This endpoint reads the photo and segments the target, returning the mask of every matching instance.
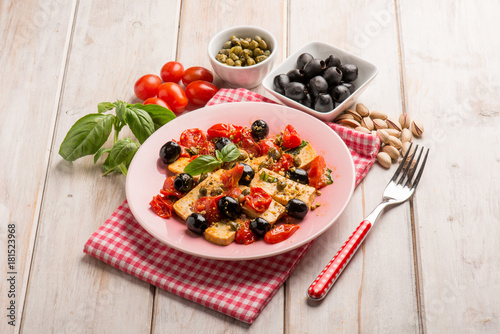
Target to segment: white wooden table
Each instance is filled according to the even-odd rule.
[[[500,134],[500,38],[500,3],[492,1],[336,1],[264,0],[185,1],[4,0],[0,1],[0,265],[0,309],[0,333],[240,333],[354,333],[500,333]],[[242,24],[258,25],[272,31],[281,43],[281,60],[310,40],[324,41],[348,50],[377,64],[380,73],[361,99],[371,109],[380,109],[395,117],[404,112],[424,123],[426,132],[420,142],[431,148],[431,156],[415,197],[410,201],[385,213],[326,299],[317,306],[307,303],[305,290],[361,220],[378,202],[391,173],[376,164],[356,191],[346,211],[331,229],[321,236],[254,324],[250,326],[151,286],[82,253],[84,243],[125,198],[123,175],[101,176],[101,164],[94,165],[91,157],[68,164],[58,154],[59,146],[70,126],[81,116],[95,111],[98,101],[133,100],[133,83],[144,73],[157,73],[166,61],[177,59],[187,66],[201,65],[210,68],[205,49],[211,36],[226,27]],[[8,224],[15,227],[15,267],[9,269],[7,256]],[[8,324],[7,309],[13,299],[16,310],[15,327]],[[9,277],[14,275],[15,297],[9,297]]]

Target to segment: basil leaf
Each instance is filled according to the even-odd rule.
[[[132,159],[140,145],[129,138],[124,138],[116,142],[103,165],[105,175],[114,170],[119,169],[126,176],[126,171]]]
[[[112,150],[109,148],[102,148],[97,151],[97,152],[94,156],[94,164],[96,164],[99,159],[102,155],[102,154],[107,153],[108,153]]]
[[[223,156],[221,160],[224,162],[230,162],[235,160],[239,157],[240,153],[239,149],[238,148],[235,144],[231,143],[227,145],[222,148],[221,152],[222,156]]]
[[[286,151],[284,152],[293,155],[298,155],[300,153],[301,149],[308,145],[309,143],[308,141],[302,140],[299,146],[295,148]]]
[[[68,132],[61,145],[58,153],[67,161],[73,161],[83,156],[95,154],[98,150],[106,141],[110,135],[115,118],[115,116],[111,114],[88,114],[77,121]]]
[[[135,136],[141,144],[155,131],[154,125],[153,121],[151,117],[147,112],[140,108],[134,106],[125,108],[125,118],[126,122],[129,126]]]
[[[221,165],[221,162],[214,157],[210,155],[203,155],[198,157],[192,161],[184,168],[184,172],[189,174],[192,176],[198,175],[203,173],[210,172],[214,170]]]
[[[144,105],[140,104],[129,105],[128,107],[134,107],[139,108],[145,111],[149,114],[153,121],[155,130],[156,130],[170,121],[176,118],[174,113],[168,109],[162,106],[152,104]]]
[[[98,113],[105,113],[105,112],[110,110],[116,107],[115,106],[113,103],[109,102],[102,102],[98,104]]]
[[[222,153],[218,150],[215,150],[216,156],[217,159],[222,161],[223,157]]]
[[[125,115],[126,111],[127,103],[119,100],[117,100],[114,104],[116,108],[115,111],[118,118],[122,123],[126,124]]]

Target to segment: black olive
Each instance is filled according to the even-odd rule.
[[[339,67],[341,64],[341,62],[339,58],[335,56],[331,55],[326,58],[325,63],[327,68],[330,67]]]
[[[342,103],[344,101],[350,96],[350,92],[349,88],[341,84],[333,88],[330,93],[334,101],[338,103]]]
[[[350,94],[353,94],[355,90],[355,86],[351,83],[343,82],[341,82],[341,86],[342,85],[348,88],[350,92]]]
[[[330,95],[328,94],[319,94],[319,95],[314,104],[314,110],[321,112],[328,112],[334,109],[334,103]]]
[[[291,199],[287,204],[285,209],[287,214],[293,218],[302,219],[306,216],[309,210],[308,206],[304,201],[297,199]]]
[[[182,173],[175,177],[174,182],[173,184],[175,189],[181,192],[186,192],[190,191],[193,187],[194,183],[193,178],[190,174],[184,173]]]
[[[191,231],[197,234],[203,234],[203,233],[208,227],[208,223],[205,217],[199,213],[193,213],[187,218],[186,222],[187,228]]]
[[[253,122],[251,128],[252,137],[256,140],[258,141],[265,138],[269,133],[269,127],[267,123],[263,120],[260,120],[260,119]]]
[[[174,141],[169,141],[163,145],[160,150],[159,155],[162,161],[166,164],[170,164],[177,160],[181,153],[181,148],[179,144]]]
[[[298,168],[291,168],[285,172],[285,177],[302,184],[309,184],[308,174],[307,173],[304,169]]]
[[[307,93],[304,98],[304,99],[300,101],[301,104],[309,108],[313,108],[313,100],[310,94]]]
[[[328,89],[328,84],[327,80],[323,77],[318,75],[314,77],[309,81],[308,86],[308,91],[312,97],[316,98],[320,93],[326,93]]]
[[[306,87],[304,84],[297,82],[290,82],[289,84],[285,85],[284,89],[285,91],[285,96],[292,99],[296,101],[300,101],[301,100],[305,97],[305,93]]]
[[[313,59],[304,65],[303,72],[304,76],[306,79],[310,79],[318,75],[321,75],[321,73],[324,67],[325,63],[323,60],[317,59]]]
[[[227,145],[233,142],[228,138],[222,137],[218,139],[215,144],[216,149],[220,151]]]
[[[284,94],[284,86],[290,82],[290,78],[285,74],[279,74],[273,79],[274,89],[277,92],[281,94]]]
[[[241,177],[239,181],[239,184],[242,185],[249,186],[251,182],[255,175],[255,171],[253,169],[250,165],[243,163],[239,163],[244,167],[242,176]]]
[[[221,213],[223,217],[233,219],[238,218],[240,214],[240,207],[238,201],[232,197],[228,196],[222,196],[224,197],[220,198],[217,204],[218,209]]]
[[[343,64],[345,65],[341,65],[340,69],[341,69],[343,75],[342,77],[342,81],[349,82],[355,81],[357,79],[358,75],[358,68],[356,65],[352,64]]]
[[[306,63],[315,58],[310,54],[308,53],[302,53],[297,59],[297,67],[298,69],[302,69]]]
[[[330,88],[331,87],[336,86],[340,84],[342,78],[342,74],[341,70],[337,67],[329,67],[324,71],[323,76],[327,82]]]
[[[250,221],[249,226],[250,230],[258,237],[264,237],[264,236],[272,227],[270,223],[266,220],[263,218],[261,218],[260,217]]]
[[[302,71],[298,69],[293,69],[286,73],[291,83],[292,82],[303,82],[304,80],[304,76]],[[283,87],[284,89],[284,86]]]

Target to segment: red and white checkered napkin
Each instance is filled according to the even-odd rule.
[[[287,253],[264,259],[245,261],[222,261],[201,258],[183,253],[162,243],[146,232],[133,217],[126,200],[90,238],[84,246],[84,252],[123,271],[162,289],[220,312],[244,322],[251,324],[285,281],[309,248],[312,242]],[[353,156],[356,169],[356,185],[365,176],[375,159],[380,143],[378,138],[328,123],[345,141]],[[273,102],[269,99],[245,89],[221,89],[208,104],[248,101]]]

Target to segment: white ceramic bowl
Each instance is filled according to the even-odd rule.
[[[348,52],[323,42],[314,41],[307,44],[302,47],[289,57],[281,64],[275,68],[265,78],[262,83],[266,90],[268,91],[286,105],[306,112],[322,120],[327,121],[333,120],[345,110],[354,104],[370,82],[376,75],[378,71],[375,65],[367,61]],[[342,64],[355,64],[358,68],[358,77],[353,83],[356,89],[354,93],[349,96],[350,97],[340,104],[339,104],[332,110],[328,112],[319,112],[305,106],[273,90],[273,81],[274,77],[280,74],[285,74],[289,71],[296,68],[296,63],[298,56],[305,52],[309,53],[315,57],[323,60],[332,54],[340,58]]]
[[[272,68],[278,51],[278,46],[276,38],[268,31],[259,27],[249,26],[237,26],[229,28],[218,33],[210,40],[208,47],[208,54],[212,67],[218,76],[230,85],[234,87],[251,88],[258,86],[266,76]],[[222,46],[233,35],[239,38],[244,38],[248,37],[252,38],[257,35],[261,37],[267,44],[271,54],[266,60],[258,64],[246,67],[232,67],[218,62],[215,58]]]

